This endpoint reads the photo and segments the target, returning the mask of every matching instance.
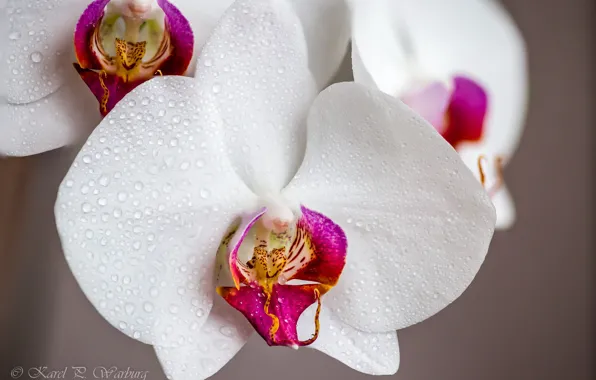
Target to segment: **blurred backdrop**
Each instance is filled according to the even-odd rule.
[[[555,379],[586,380],[594,378],[590,368],[596,356],[591,340],[596,317],[590,307],[595,294],[592,289],[594,249],[592,235],[594,231],[592,193],[595,173],[592,166],[593,130],[596,126],[594,112],[594,41],[596,33],[593,0],[502,0],[525,36],[530,56],[531,100],[526,129],[519,150],[506,169],[505,176],[518,206],[518,219],[512,231],[496,233],[487,260],[472,286],[453,305],[429,320],[399,332],[402,362],[399,372],[392,378],[406,380],[502,380]],[[75,366],[132,368],[149,371],[147,379],[165,379],[151,348],[126,337],[103,320],[80,291],[63,258],[53,219],[53,205],[57,187],[75,154],[74,150],[64,149],[29,158],[0,160],[0,379],[9,379],[13,367],[45,366],[56,369]],[[214,379],[257,378],[256,367],[267,366],[265,379],[310,380],[337,378],[352,380],[369,378],[315,351],[268,348],[259,338],[254,338]]]

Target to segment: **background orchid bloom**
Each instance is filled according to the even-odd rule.
[[[111,27],[109,15],[118,15],[151,21],[155,11],[163,11],[166,17],[174,15],[170,20],[169,31],[188,34],[187,28],[175,20],[189,19],[194,39],[194,53],[189,72],[194,72],[194,62],[216,22],[233,0],[96,0],[56,0],[49,6],[46,1],[8,0],[6,6],[0,9],[0,57],[5,64],[0,67],[0,117],[3,121],[0,130],[0,155],[26,156],[54,149],[83,140],[122,96],[143,81],[124,81],[118,78],[130,76],[117,67],[132,69],[140,62],[138,49],[123,44],[123,65],[102,58],[112,55],[121,56],[113,52],[115,37],[125,37],[126,25]],[[297,0],[293,2],[309,37],[310,65],[320,87],[331,78],[345,53],[349,38],[348,13],[343,0],[332,0],[321,3],[317,0]],[[96,48],[102,44],[92,44],[94,40],[93,28],[104,6],[106,11],[99,36],[113,38],[106,51]],[[143,62],[146,66],[142,80],[150,79],[152,69],[156,69],[156,75],[181,73],[188,64],[184,63],[169,66],[172,70]],[[154,49],[161,46],[156,42],[148,45],[145,51],[147,56],[167,57]],[[181,44],[173,54],[177,57],[189,57],[188,44]],[[151,24],[135,25],[151,37]],[[79,23],[74,41],[78,45],[75,57],[72,38]],[[77,63],[79,74],[73,67],[73,62]],[[97,8],[89,12],[89,4]],[[323,33],[327,26],[331,26],[329,32]],[[170,47],[175,45],[176,41],[171,41]],[[153,63],[164,64],[159,60]]]
[[[393,374],[399,366],[399,352],[395,330],[427,319],[457,298],[471,282],[483,262],[493,231],[496,214],[488,196],[454,151],[429,124],[395,98],[356,83],[336,84],[319,94],[309,63],[307,40],[294,10],[285,0],[246,0],[235,3],[226,13],[199,57],[195,78],[163,77],[144,83],[127,95],[92,133],[60,187],[55,209],[56,221],[67,261],[86,296],[106,320],[130,337],[152,345],[170,379],[203,379],[212,375],[236,354],[255,330],[271,345],[308,346],[326,353],[357,370],[371,374]],[[301,245],[289,247],[283,232],[295,229],[294,241]],[[250,232],[257,225],[273,238]],[[310,286],[317,289],[309,293],[300,291]],[[294,277],[308,283],[291,283]]]
[[[485,177],[486,185],[497,210],[497,228],[507,228],[515,221],[515,208],[509,192],[502,180],[501,168],[508,163],[517,146],[523,130],[527,98],[526,54],[523,40],[514,24],[498,2],[485,0],[381,0],[375,1],[351,0],[352,14],[353,73],[356,81],[374,86],[391,95],[399,97],[430,122],[451,143],[478,178]],[[483,173],[479,171],[479,160]]]

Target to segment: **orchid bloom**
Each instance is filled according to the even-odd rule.
[[[0,58],[5,64],[0,67],[0,113],[3,123],[0,133],[0,155],[24,156],[43,152],[83,141],[107,113],[132,89],[155,76],[193,74],[195,62],[205,41],[221,16],[233,0],[55,0],[50,3],[40,0],[7,0],[7,5],[0,7]],[[349,38],[348,12],[343,0],[330,0],[322,4],[317,0],[293,0],[293,4],[300,17],[309,40],[310,62],[311,69],[321,87],[333,76],[345,53]]]
[[[527,91],[526,57],[523,41],[516,27],[498,2],[487,0],[380,0],[376,1],[350,0],[352,15],[352,64],[355,81],[377,88],[386,93],[401,99],[433,125],[460,154],[463,160],[485,186],[497,210],[497,228],[508,228],[514,223],[515,208],[502,176],[502,167],[508,163],[518,144],[524,125]]]
[[[246,0],[236,2],[223,16],[199,57],[195,78],[159,77],[138,86],[115,107],[90,136],[60,187],[55,209],[58,229],[67,261],[86,296],[110,323],[132,338],[152,345],[169,379],[204,379],[214,374],[237,353],[255,330],[269,346],[310,347],[321,351],[359,371],[375,375],[396,373],[400,358],[395,330],[414,324],[435,314],[457,298],[471,282],[485,258],[496,218],[490,198],[456,153],[428,123],[395,98],[355,83],[336,84],[319,93],[309,63],[307,38],[294,9],[285,0]]]

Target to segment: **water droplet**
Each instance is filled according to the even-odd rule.
[[[234,336],[235,332],[233,331],[235,330],[228,326],[222,326],[220,329],[220,333],[225,336],[230,338]]]
[[[154,308],[153,304],[149,302],[145,302],[143,306],[143,309],[147,312],[151,312],[155,309]]]
[[[209,190],[205,189],[201,189],[200,192],[200,194],[201,198],[206,199],[210,196],[210,194]]]
[[[31,53],[30,57],[31,61],[35,63],[39,63],[42,61],[43,57],[42,53],[36,51],[32,53]]]
[[[130,303],[127,303],[125,306],[125,311],[128,315],[132,315],[134,313],[134,309],[135,309],[134,305]]]
[[[9,39],[15,41],[13,40],[17,40],[21,37],[21,33],[17,31],[16,31],[9,33]]]

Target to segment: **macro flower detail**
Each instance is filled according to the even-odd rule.
[[[240,236],[230,240],[229,268],[235,287],[218,287],[218,293],[232,306],[244,314],[256,330],[269,345],[284,345],[294,347],[310,345],[317,339],[319,332],[319,316],[321,308],[321,297],[331,289],[337,282],[345,264],[347,244],[345,235],[341,228],[326,217],[303,206],[301,208],[301,216],[297,219],[289,209],[284,210],[278,206],[274,210],[263,209],[240,225],[236,233]],[[317,306],[314,323],[314,332],[312,337],[302,341],[298,339],[297,325],[298,319],[305,309],[316,302]],[[251,258],[245,262],[240,258],[239,252],[248,248],[253,250],[252,255],[242,255]],[[292,280],[311,281],[309,284],[289,285]]]
[[[482,265],[494,230],[495,214],[489,197],[449,144],[423,119],[395,98],[356,83],[334,84],[320,93],[313,74],[305,30],[294,7],[285,0],[240,0],[228,9],[201,52],[194,77],[159,76],[136,87],[106,116],[90,136],[61,184],[55,206],[56,222],[67,262],[86,296],[108,322],[132,338],[152,345],[168,379],[206,379],[230,361],[256,331],[270,346],[312,347],[359,371],[379,375],[396,373],[400,359],[396,331],[435,315],[463,293]]]
[[[75,51],[78,62],[73,66],[99,101],[101,114],[105,116],[125,95],[141,83],[152,78],[156,75],[181,75],[185,73],[191,61],[194,41],[193,33],[189,23],[175,6],[167,0],[95,0],[84,12],[78,22],[74,35]]]
[[[378,89],[401,99],[433,125],[437,130],[458,152],[467,165],[483,183],[497,210],[497,228],[506,229],[515,221],[515,207],[501,173],[518,145],[523,129],[527,99],[527,68],[524,42],[514,24],[498,2],[482,0],[459,0],[451,2],[432,0],[376,1],[350,0],[352,32],[352,65],[355,81]]]

